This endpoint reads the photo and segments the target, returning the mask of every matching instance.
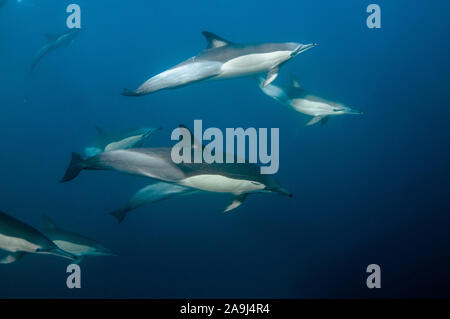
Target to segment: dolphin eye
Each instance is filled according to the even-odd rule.
[[[255,185],[260,185],[260,183],[254,182],[252,181],[251,183]]]

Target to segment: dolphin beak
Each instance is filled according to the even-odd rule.
[[[278,193],[282,195],[287,196],[291,198],[293,197],[293,194],[287,190],[283,188],[277,188],[272,190],[273,192]]]
[[[291,54],[292,57],[298,56],[297,55],[317,46],[317,43],[312,43],[310,44],[300,44]]]
[[[47,253],[58,256],[72,260],[76,260],[77,258],[76,256],[61,249],[57,248],[51,250]]]
[[[349,114],[362,115],[363,113],[364,112],[353,109],[351,109],[345,113]]]
[[[118,255],[109,249],[108,248],[104,248],[100,251],[101,255],[108,256],[118,256]]]

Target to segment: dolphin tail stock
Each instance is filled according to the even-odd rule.
[[[119,224],[124,220],[127,214],[127,210],[122,208],[123,209],[114,210],[108,214],[116,218]]]
[[[68,168],[67,169],[64,176],[60,181],[61,183],[70,181],[71,180],[78,176],[78,175],[83,169],[87,167],[84,160],[83,159],[78,153],[73,152],[72,154],[72,158]]]
[[[126,96],[140,96],[143,94],[138,93],[135,91],[125,88],[124,88],[122,92],[121,91],[121,95]]]

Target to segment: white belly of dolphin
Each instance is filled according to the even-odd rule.
[[[105,151],[109,151],[123,149],[131,148],[137,144],[142,138],[142,135],[139,135],[135,136],[131,136],[119,141],[110,143],[105,147]]]
[[[19,252],[17,251],[25,252],[29,252],[31,253],[36,251],[36,249],[41,248],[41,247],[22,238],[15,237],[3,235],[4,234],[0,234],[0,248],[7,251],[12,252]]]
[[[264,189],[264,185],[260,183],[248,180],[236,179],[231,178],[219,175],[206,174],[204,175],[199,175],[190,177],[185,179],[180,182],[182,185],[206,191],[214,192],[227,193],[232,193],[238,195],[243,193],[254,192]]]
[[[262,53],[258,53],[240,56],[230,60],[226,62],[221,66],[220,73],[216,78],[221,78],[241,76],[255,74],[269,71],[272,68],[287,60],[291,57],[291,51],[276,51],[274,52]]]
[[[59,248],[72,254],[78,256],[80,256],[87,253],[91,250],[91,247],[83,245],[76,244],[71,242],[60,240],[55,240],[54,242]]]
[[[305,99],[292,99],[289,105],[297,111],[312,116],[325,115],[332,114],[331,107],[328,105],[322,102],[318,101],[313,101]]]

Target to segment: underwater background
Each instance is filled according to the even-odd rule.
[[[42,212],[51,216],[60,227],[97,239],[119,256],[85,258],[82,267],[82,289],[67,289],[66,260],[53,256],[31,255],[16,263],[0,266],[0,298],[340,298],[449,297],[450,274],[449,197],[450,157],[449,106],[450,96],[450,43],[448,39],[450,1],[324,1],[180,1],[8,0],[0,9],[0,210],[39,228]],[[82,152],[96,137],[95,125],[111,130],[144,127],[165,127],[149,139],[147,146],[167,146],[172,130],[181,123],[192,127],[194,119],[202,119],[205,127],[280,127],[280,168],[277,179],[295,195],[291,198],[270,194],[250,196],[240,208],[223,214],[229,196],[218,194],[198,194],[147,205],[131,213],[121,225],[107,213],[122,206],[134,192],[152,181],[110,172],[85,172],[68,184],[58,183],[68,165],[72,151]],[[309,118],[280,105],[262,93],[251,78],[207,82],[137,98],[120,96],[123,87],[135,88],[149,77],[195,55],[205,48],[204,29],[236,42],[317,42],[319,46],[298,56],[282,68],[276,83],[286,83],[293,72],[307,90],[365,112],[362,116],[350,115],[331,118],[327,125],[304,126]],[[82,31],[70,46],[57,49],[42,60],[33,73],[29,72],[33,55],[45,42],[44,34],[65,32],[66,8],[71,2],[81,5]],[[366,266],[373,263],[381,265],[382,289],[366,288]],[[382,29],[366,28],[366,6],[373,2],[380,4]]]

